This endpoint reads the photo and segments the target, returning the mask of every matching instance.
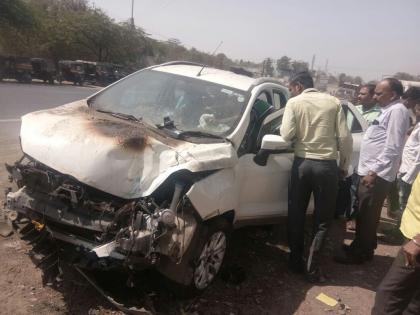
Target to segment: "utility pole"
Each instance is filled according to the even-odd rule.
[[[131,0],[131,25],[134,30],[135,27],[133,14],[134,8],[134,0]]]
[[[325,66],[325,72],[327,75],[328,71],[328,64],[329,60],[327,58]]]
[[[311,69],[311,73],[314,69],[314,67],[316,55],[314,54],[312,58]]]

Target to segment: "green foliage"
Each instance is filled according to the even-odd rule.
[[[403,72],[398,72],[393,76],[396,78],[400,80],[403,80],[412,81],[416,80],[416,77],[407,73]]]
[[[362,85],[363,83],[363,81],[361,77],[359,76],[352,77],[352,76],[344,74],[346,73],[341,73],[338,77],[338,81],[339,85],[341,85],[345,83],[349,83],[353,84]]]
[[[279,75],[282,76],[289,75],[291,71],[291,58],[287,56],[284,56],[277,60],[276,68]]]
[[[309,64],[306,62],[294,60],[291,64],[292,72],[295,74],[304,71],[308,71],[309,69]]]
[[[117,23],[102,11],[91,7],[88,0],[0,0],[0,53],[4,55],[12,55],[49,58],[57,62],[62,59],[101,61],[128,65],[132,68],[141,68],[152,64],[175,60],[184,60],[202,63],[226,69],[236,64],[225,55],[220,53],[215,56],[201,52],[194,48],[188,49],[177,39],[173,38],[165,42],[158,41],[148,37],[142,29],[134,26],[130,22]]]
[[[263,76],[267,76],[272,77],[274,73],[273,60],[270,58],[266,58],[263,62]]]
[[[31,12],[25,3],[21,0],[0,0],[0,27],[7,26],[18,28],[21,29],[27,28],[33,26],[33,18]]]

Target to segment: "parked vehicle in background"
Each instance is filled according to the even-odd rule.
[[[53,62],[50,60],[42,58],[31,58],[30,61],[33,69],[32,74],[32,78],[43,80],[44,82],[48,82],[50,84],[54,84],[54,80],[56,77],[56,68]]]
[[[357,95],[359,91],[361,85],[350,83],[345,82],[340,84],[338,88],[333,92],[333,95],[341,100],[346,100],[353,103],[357,102]]]
[[[76,85],[77,84],[82,85],[84,84],[86,72],[85,71],[85,66],[82,62],[78,61],[64,60],[60,60],[58,64],[58,74],[57,79],[60,84],[64,81],[69,81]]]
[[[2,57],[0,55],[0,80],[5,79],[14,79],[22,83],[30,83],[32,80],[32,75],[33,69],[29,58],[23,57],[14,57],[16,56]]]
[[[114,65],[110,63],[99,63],[99,61],[96,65],[96,85],[105,86],[109,85],[109,84],[114,82],[118,80],[117,79],[114,72]]]
[[[404,92],[405,91],[411,87],[416,87],[420,88],[420,81],[412,81],[404,80],[400,80],[400,81],[402,84],[404,88]]]
[[[120,70],[124,69],[119,65],[115,65],[111,63],[99,62],[88,61],[82,60],[76,60],[76,62],[82,63],[84,67],[84,81],[92,84],[102,86],[106,86],[120,79],[124,76]]]
[[[11,220],[19,223],[21,217],[42,232],[77,249],[73,262],[83,267],[132,271],[147,268],[155,268],[170,279],[190,289],[201,291],[209,286],[221,268],[229,242],[230,229],[251,225],[275,224],[287,217],[288,199],[288,184],[293,158],[293,149],[279,134],[285,105],[289,96],[288,89],[271,78],[253,78],[188,62],[172,62],[139,71],[86,99],[52,109],[29,114],[22,117],[21,142],[24,157],[13,165],[8,165],[7,169],[19,188],[7,195],[6,213]],[[357,164],[359,143],[367,124],[351,103],[343,105],[356,144],[351,165]]]
[[[96,83],[96,65],[97,63],[92,61],[78,60],[74,61],[80,63],[83,65],[84,75],[84,82],[86,82],[93,85],[94,84]]]
[[[340,87],[333,91],[332,95],[336,97],[341,100],[345,100],[353,103],[356,99],[357,101],[357,93],[355,90],[347,88],[341,87]]]
[[[122,65],[117,64],[113,64],[113,74],[115,81],[117,81],[121,79],[129,74],[129,71]]]

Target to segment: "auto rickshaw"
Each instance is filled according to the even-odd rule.
[[[30,83],[32,79],[32,73],[33,69],[29,58],[21,57],[10,56],[8,57],[0,57],[0,80],[5,79],[14,79],[22,83]]]
[[[30,61],[33,69],[32,76],[34,78],[42,80],[47,83],[47,80],[49,84],[54,84],[54,80],[56,76],[56,68],[54,64],[51,60],[49,60],[42,58],[31,58],[31,60]]]
[[[76,62],[81,63],[83,64],[84,72],[84,81],[89,83],[90,84],[95,84],[96,82],[96,68],[97,62],[88,61],[82,60],[76,60]]]
[[[96,84],[101,86],[105,86],[116,81],[117,80],[114,73],[114,65],[109,63],[100,63],[98,62],[96,66]]]
[[[85,73],[85,67],[83,63],[79,61],[64,60],[60,60],[58,64],[58,81],[61,85],[62,81],[68,81],[73,82],[74,85],[79,84],[80,86],[84,84],[86,71]]]

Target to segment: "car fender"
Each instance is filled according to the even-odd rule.
[[[193,184],[186,194],[190,200],[202,220],[207,220],[213,217],[220,215],[237,208],[238,202],[238,194],[239,196],[237,178],[233,168],[226,168],[228,169],[223,169]]]

